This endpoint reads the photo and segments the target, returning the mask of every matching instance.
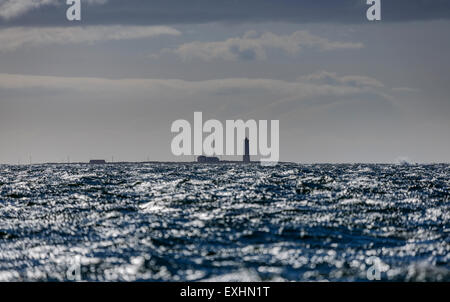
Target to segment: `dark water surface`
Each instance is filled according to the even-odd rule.
[[[286,164],[276,167],[262,167],[258,165],[117,164],[113,165],[62,165],[0,166],[0,281],[35,280],[67,280],[75,277],[85,280],[215,281],[366,280],[368,269],[374,276],[379,270],[381,279],[407,281],[450,280],[450,165],[302,165]]]

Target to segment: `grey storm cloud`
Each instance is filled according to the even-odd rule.
[[[163,35],[169,35],[176,36],[181,35],[181,32],[173,28],[165,26],[128,26],[116,25],[108,26],[96,25],[98,26],[76,27],[43,27],[39,28],[15,27],[0,29],[0,52],[8,52],[16,50],[24,46],[29,47],[43,45],[57,45],[85,43],[92,44],[96,42],[107,41],[113,41],[139,39],[146,38],[146,39]]]
[[[279,49],[286,53],[291,55],[299,53],[304,47],[313,48],[322,51],[326,51],[344,49],[359,49],[364,47],[363,43],[347,42],[338,42],[329,40],[312,34],[307,31],[297,31],[291,34],[283,35],[277,35],[270,32],[266,32],[260,35],[254,31],[248,31],[244,36],[231,38],[224,41],[206,42],[200,42],[196,41],[184,44],[173,50],[165,50],[162,52],[173,52],[185,60],[197,58],[207,61],[219,58],[229,61],[242,60],[253,60],[257,59],[261,60],[266,59],[266,49]]]
[[[352,23],[365,22],[366,0],[271,0],[176,0],[82,0],[82,8],[83,24],[197,24],[211,22],[228,22],[232,23],[251,22],[264,22],[277,21],[297,23],[320,22],[329,22]],[[6,26],[13,25],[48,25],[67,24],[65,13],[67,6],[63,0],[0,0],[0,25]],[[404,0],[388,1],[384,0],[382,4],[382,15],[384,21],[399,21],[445,19],[450,18],[450,1],[444,0]]]

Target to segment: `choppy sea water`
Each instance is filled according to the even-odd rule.
[[[398,281],[450,281],[450,165],[305,165],[285,164],[275,167],[232,164],[211,165],[181,164],[114,164],[110,165],[60,165],[0,166],[0,281],[61,281],[65,280],[116,281],[306,281],[320,280],[341,281],[367,281],[369,276]]]

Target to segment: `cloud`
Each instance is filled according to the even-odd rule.
[[[196,41],[184,44],[173,50],[166,50],[163,52],[171,52],[176,54],[184,60],[188,60],[196,58],[206,61],[210,61],[214,59],[221,59],[229,61],[244,60],[264,60],[267,56],[267,50],[272,49],[280,50],[288,54],[293,55],[297,54],[305,48],[310,48],[322,51],[326,51],[348,49],[359,49],[363,47],[363,43],[332,41],[312,34],[307,31],[297,31],[289,35],[278,35],[270,32],[266,32],[260,35],[253,31],[249,31],[241,37],[231,38],[224,41],[212,42],[200,42]]]
[[[150,38],[162,35],[181,35],[179,31],[171,27],[161,26],[79,26],[75,27],[49,27],[37,28],[15,27],[0,29],[0,51],[12,51],[24,46],[36,46],[50,44],[64,44],[87,43],[93,43],[101,41],[122,40],[141,39]]]
[[[334,73],[328,72],[321,72],[317,74],[328,73],[334,75],[335,80],[331,82],[310,81],[311,78],[316,78],[316,74],[309,75],[301,78],[296,81],[287,81],[275,79],[249,78],[231,78],[195,81],[190,81],[178,79],[161,79],[133,78],[113,79],[94,77],[70,77],[42,76],[0,73],[0,89],[16,89],[33,88],[77,90],[81,86],[83,91],[86,89],[97,89],[102,90],[106,89],[119,90],[128,87],[128,88],[157,89],[157,90],[166,89],[169,91],[186,90],[202,90],[226,95],[225,91],[231,90],[240,94],[248,90],[260,88],[271,92],[275,94],[296,94],[301,91],[301,95],[308,96],[315,94],[333,94],[340,95],[348,93],[361,92],[361,89],[377,87],[382,87],[385,85],[375,79],[363,76],[338,76]]]
[[[42,6],[55,5],[59,2],[56,0],[0,0],[0,17],[5,19],[9,19],[20,16],[33,9],[40,8]]]
[[[376,79],[370,77],[357,75],[355,76],[349,75],[351,76],[338,76],[335,72],[320,71],[300,78],[303,80],[313,83],[327,85],[345,85],[357,87],[367,87],[380,88],[384,87],[383,83],[382,83]]]
[[[244,78],[232,78],[211,80],[195,81],[189,81],[177,79],[149,79],[143,78],[139,79],[112,79],[92,77],[66,77],[44,76],[25,75],[15,74],[4,74],[0,73],[0,88],[7,89],[54,89],[58,90],[63,89],[78,91],[79,89],[92,91],[97,90],[103,91],[108,90],[114,91],[136,89],[174,92],[177,91],[189,92],[198,91],[204,91],[213,92],[219,94],[225,91],[233,90],[241,94],[252,90],[259,89],[270,91],[275,94],[296,94],[301,91],[301,95],[308,96],[321,93],[328,94],[345,94],[359,91],[358,88],[344,85],[337,86],[309,83],[297,81],[287,81],[272,79]]]

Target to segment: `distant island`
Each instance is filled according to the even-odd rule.
[[[244,154],[242,160],[243,161],[222,161],[217,157],[203,156],[198,156],[196,162],[199,163],[209,164],[226,163],[252,163],[250,158],[250,154],[249,139],[245,137],[244,144]],[[98,159],[94,159],[89,161],[89,164],[107,164],[106,160]],[[194,162],[188,162],[191,163],[196,163]]]

